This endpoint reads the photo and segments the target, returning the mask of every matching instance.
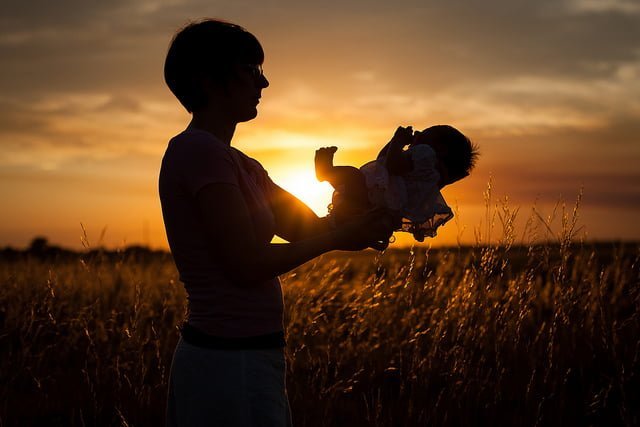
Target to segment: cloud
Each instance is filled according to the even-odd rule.
[[[578,13],[611,13],[636,14],[640,14],[640,4],[632,0],[569,0],[568,3],[569,9]]]
[[[608,127],[620,117],[640,119],[640,65],[640,58],[610,66],[606,75],[569,77],[527,74],[487,81],[481,85],[463,82],[451,86],[447,89],[431,93],[422,87],[409,91],[403,87],[385,80],[373,73],[367,73],[365,81],[358,75],[352,79],[353,83],[343,88],[339,98],[333,97],[329,91],[304,82],[299,82],[275,89],[267,88],[262,106],[263,118],[282,125],[300,123],[311,126],[315,123],[331,123],[335,126],[347,123],[355,124],[368,128],[374,127],[386,129],[401,123],[410,123],[420,127],[437,123],[454,123],[484,134],[537,134],[554,130],[576,129],[591,130]]]
[[[11,130],[30,131],[36,132],[46,130],[47,128],[47,120],[36,114],[27,106],[20,102],[4,99],[0,99],[0,132],[6,132]]]
[[[577,171],[573,169],[566,170],[534,169],[525,166],[517,167],[505,167],[497,171],[496,178],[497,184],[504,186],[504,182],[500,182],[500,178],[509,180],[509,197],[513,200],[519,202],[531,202],[535,200],[546,203],[553,203],[559,200],[574,200],[582,190],[584,204],[588,206],[607,207],[614,209],[633,209],[640,206],[640,173],[633,171]]]
[[[0,87],[4,93],[42,91],[51,86],[67,90],[113,90],[115,85],[141,88],[162,87],[160,72],[165,50],[173,31],[190,18],[212,15],[240,22],[256,32],[266,45],[268,64],[283,70],[279,80],[290,78],[301,70],[314,82],[340,82],[346,74],[363,73],[413,89],[418,86],[430,92],[444,90],[459,83],[481,84],[487,79],[496,80],[522,74],[569,77],[579,75],[591,76],[603,70],[592,65],[631,60],[640,46],[640,28],[633,17],[626,14],[576,14],[574,10],[582,10],[597,2],[581,1],[566,4],[550,0],[535,2],[501,0],[478,3],[455,0],[446,4],[406,1],[394,6],[380,2],[326,2],[320,3],[239,1],[235,2],[180,1],[164,2],[117,2],[89,3],[76,0],[66,0],[54,3],[36,0],[32,2],[7,1],[0,8],[0,55],[4,66],[0,73]],[[599,2],[611,8],[625,9],[633,3],[620,0]]]
[[[158,155],[170,135],[178,132],[184,125],[180,111],[170,105],[155,102],[141,103],[129,98],[105,93],[59,93],[52,96],[25,102],[3,100],[0,104],[0,142],[3,152],[0,167],[34,167],[49,170],[59,169],[88,159],[107,160],[135,154]]]

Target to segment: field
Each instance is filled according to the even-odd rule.
[[[640,244],[574,242],[570,232],[552,242],[514,245],[512,239],[502,239],[499,243],[443,249],[409,249],[353,254],[341,253],[327,254],[282,277],[285,293],[288,352],[288,389],[295,426],[448,426],[471,425],[511,426],[586,425],[640,425]],[[5,251],[0,260],[0,426],[87,426],[91,425],[152,426],[163,425],[165,397],[171,357],[186,308],[185,294],[169,255],[134,249],[115,253],[98,251],[82,254],[39,252],[17,253]]]

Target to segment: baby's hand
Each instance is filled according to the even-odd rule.
[[[393,145],[399,145],[403,147],[412,143],[413,141],[413,131],[412,126],[405,127],[399,126],[396,131],[390,142]]]

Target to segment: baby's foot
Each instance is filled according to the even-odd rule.
[[[317,150],[315,154],[315,170],[318,181],[324,181],[328,180],[331,174],[331,170],[333,167],[333,159],[334,155],[337,150],[337,147],[333,146],[331,147],[323,147]]]

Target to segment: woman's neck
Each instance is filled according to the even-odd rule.
[[[209,114],[205,111],[202,112],[194,113],[188,128],[194,128],[206,131],[212,134],[225,144],[230,145],[236,128],[236,123],[223,118],[218,114]]]

